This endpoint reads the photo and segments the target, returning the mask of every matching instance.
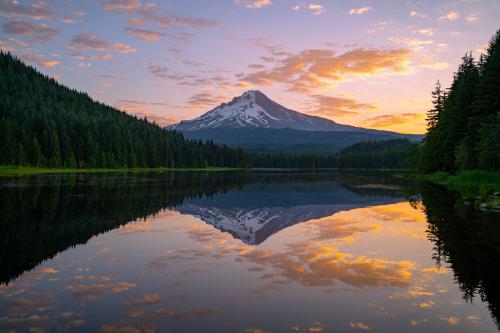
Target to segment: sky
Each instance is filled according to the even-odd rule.
[[[437,80],[448,86],[463,55],[470,50],[476,58],[485,50],[488,41],[499,27],[500,0],[417,1],[381,0],[342,1],[338,0],[181,0],[174,1],[122,0],[41,1],[0,0],[0,48],[11,53],[67,86],[87,93],[94,99],[163,125],[194,118],[251,89],[258,89],[277,102],[296,111],[328,118],[340,123],[406,133],[425,133],[425,112],[430,108],[431,93]]]

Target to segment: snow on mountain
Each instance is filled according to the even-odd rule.
[[[212,110],[195,119],[183,121],[175,125],[168,126],[167,129],[173,129],[183,131],[194,131],[204,129],[227,128],[265,128],[274,129],[289,128],[298,130],[315,131],[364,131],[364,129],[351,126],[338,124],[335,122],[324,118],[308,115],[288,109],[273,101],[261,92],[257,90],[250,90],[228,103],[224,103]]]

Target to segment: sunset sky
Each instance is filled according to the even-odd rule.
[[[301,112],[326,117],[341,123],[373,128],[411,133],[425,133],[425,113],[430,104],[430,94],[438,78],[448,87],[461,57],[470,50],[476,57],[483,51],[490,37],[499,28],[500,0],[424,1],[369,0],[352,1],[316,0],[312,1],[272,0],[186,0],[153,2],[138,0],[27,1],[0,0],[0,49],[13,53],[69,87],[87,92],[91,97],[133,114],[144,116],[163,125],[198,116],[248,89],[258,89],[282,105]]]

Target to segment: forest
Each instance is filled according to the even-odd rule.
[[[453,172],[476,169],[489,170],[498,170],[500,166],[500,31],[499,29],[489,42],[486,53],[481,55],[478,60],[474,59],[471,53],[466,54],[456,73],[454,74],[453,81],[449,89],[444,89],[438,80],[432,95],[433,108],[428,112],[427,119],[428,127],[426,136],[420,149],[419,168],[425,172],[434,172],[438,171]]]
[[[249,156],[253,167],[266,168],[291,168],[314,169],[328,168],[349,169],[380,169],[384,168],[399,169],[405,169],[412,168],[415,164],[414,158],[415,152],[419,150],[418,144],[407,139],[393,139],[381,141],[365,141],[359,142],[345,148],[339,152],[334,154],[288,154],[269,153],[253,154]]]
[[[209,141],[204,143],[196,140],[186,140],[181,133],[165,131],[159,126],[145,119],[141,119],[91,99],[87,94],[70,89],[58,83],[53,79],[38,72],[9,53],[0,52],[0,132],[2,136],[0,143],[0,165],[34,166],[56,168],[123,168],[146,167],[194,168],[215,167],[249,167],[248,155],[242,150],[232,149]]]

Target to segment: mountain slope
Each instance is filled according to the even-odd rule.
[[[299,130],[314,131],[371,131],[351,126],[338,124],[335,122],[324,118],[308,115],[288,109],[273,101],[261,92],[256,90],[250,90],[228,103],[224,103],[212,110],[195,119],[180,122],[168,128],[183,131],[194,131],[204,129],[237,128],[257,128],[280,129],[287,128]]]

